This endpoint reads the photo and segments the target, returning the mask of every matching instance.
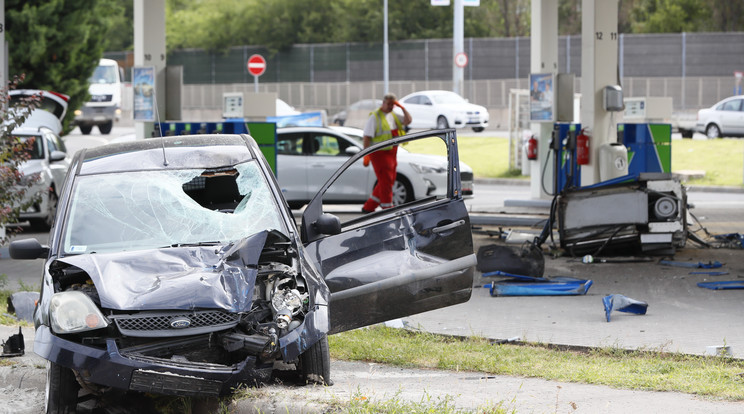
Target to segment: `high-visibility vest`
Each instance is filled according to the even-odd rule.
[[[378,108],[378,109],[369,114],[376,116],[375,135],[372,139],[373,144],[379,143],[394,138],[389,124],[384,113]],[[395,121],[397,133],[396,137],[405,135],[405,131],[403,125],[394,112],[391,112]],[[382,149],[384,150],[388,150],[392,149],[392,146]]]

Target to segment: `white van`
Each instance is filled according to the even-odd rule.
[[[93,126],[97,126],[101,134],[110,134],[114,121],[119,122],[121,114],[122,85],[123,81],[123,70],[114,59],[101,59],[93,74],[89,79],[90,84],[89,89],[91,100],[85,103],[81,109],[75,111],[74,124],[80,128],[82,134],[86,135],[90,133]]]

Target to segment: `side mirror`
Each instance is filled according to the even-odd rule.
[[[347,147],[344,152],[345,154],[349,155],[353,155],[361,151],[362,150],[358,147],[352,145],[352,146]]]
[[[32,238],[30,239],[24,239],[11,242],[9,249],[9,253],[12,259],[21,260],[31,260],[48,257],[49,249],[47,246],[42,246],[37,239]]]
[[[313,224],[316,230],[321,234],[333,235],[341,233],[341,225],[340,220],[337,216],[327,213],[323,213]]]
[[[61,151],[55,150],[51,152],[50,157],[50,162],[54,162],[64,160],[66,156],[66,153]]]

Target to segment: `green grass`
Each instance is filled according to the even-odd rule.
[[[550,380],[612,386],[616,388],[658,391],[673,391],[738,401],[744,400],[744,361],[730,358],[694,356],[660,351],[628,351],[612,348],[577,350],[558,349],[538,344],[513,345],[509,344],[495,345],[485,339],[474,337],[462,339],[377,326],[338,334],[329,337],[332,356],[336,359],[375,362],[406,367],[432,368],[445,370],[481,372],[492,374],[541,378]]]
[[[672,172],[686,170],[700,170],[705,172],[705,178],[688,180],[685,185],[744,186],[744,139],[727,139],[712,140],[672,140]],[[529,178],[520,175],[520,171],[509,170],[509,140],[501,137],[473,137],[468,136],[458,138],[458,147],[461,160],[468,164],[474,170],[475,178]],[[406,149],[413,152],[444,155],[444,147],[431,141],[418,141],[407,144]]]

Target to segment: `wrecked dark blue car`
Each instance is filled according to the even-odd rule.
[[[36,330],[34,352],[49,360],[47,402],[50,413],[74,408],[85,393],[104,393],[112,389],[190,396],[216,396],[230,393],[237,385],[269,381],[275,362],[296,365],[299,376],[309,382],[331,384],[327,335],[469,300],[475,263],[468,215],[460,193],[457,150],[454,130],[415,134],[395,139],[398,144],[419,139],[435,140],[447,151],[450,169],[447,195],[417,201],[367,215],[325,212],[322,196],[329,187],[344,182],[342,172],[369,152],[389,146],[390,142],[347,156],[348,160],[307,206],[299,229],[269,167],[254,140],[249,135],[208,135],[171,137],[102,146],[77,152],[64,184],[48,247],[31,238],[11,243],[10,254],[17,259],[45,259],[40,299],[34,315]]]

